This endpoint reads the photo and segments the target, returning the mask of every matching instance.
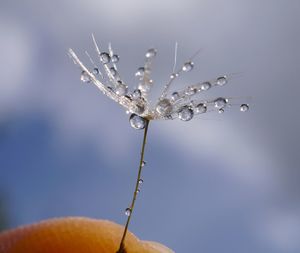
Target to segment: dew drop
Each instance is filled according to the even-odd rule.
[[[222,77],[217,78],[216,84],[219,86],[223,86],[227,83],[227,79],[226,76],[222,76]]]
[[[140,193],[140,189],[137,189],[136,192],[136,194],[139,194]]]
[[[224,114],[224,109],[222,108],[221,107],[218,111],[218,113],[222,114],[223,112]]]
[[[100,55],[100,59],[102,63],[106,64],[110,62],[111,59],[108,53],[104,52],[103,51]]]
[[[171,96],[172,101],[175,101],[179,99],[179,93],[177,92],[173,92]]]
[[[125,210],[125,214],[126,216],[130,216],[132,211],[131,210],[130,208],[126,208]]]
[[[243,112],[245,112],[249,110],[249,105],[247,104],[242,104],[240,107],[240,111]]]
[[[119,56],[115,54],[113,56],[112,54],[111,61],[113,63],[117,63],[119,60]]]
[[[188,72],[192,70],[194,65],[193,66],[193,62],[188,62],[183,65],[182,69],[184,72]]]
[[[138,184],[139,182],[139,185],[143,184],[144,180],[143,182],[143,179],[139,179]]]
[[[99,73],[99,69],[95,67],[92,72],[94,75],[100,74]]]
[[[89,83],[91,81],[90,77],[86,71],[82,71],[81,74],[80,79],[82,82]]]
[[[124,83],[120,83],[116,86],[115,91],[115,93],[120,96],[123,96],[127,94],[128,90],[128,89],[127,85],[123,84]]]
[[[172,111],[173,107],[171,103],[168,98],[167,100],[166,98],[161,100],[157,103],[156,110],[159,114],[164,116],[170,114]]]
[[[140,90],[139,89],[135,89],[132,94],[132,98],[133,100],[137,100],[141,98],[141,94],[142,95]]]
[[[211,86],[210,82],[205,82],[201,84],[200,89],[203,91],[205,91],[211,88]]]
[[[227,100],[225,98],[219,97],[221,98],[217,98],[214,102],[214,103],[215,108],[219,108],[218,109],[225,107],[227,104]]]
[[[153,48],[152,48],[147,51],[145,56],[147,57],[145,58],[152,58],[156,56],[157,52],[157,50]]]
[[[170,79],[175,79],[176,78],[176,74],[174,73],[170,75]]]
[[[198,104],[195,108],[195,112],[199,114],[206,113],[207,111],[207,106],[205,104],[202,103]]]
[[[187,106],[183,106],[178,112],[178,116],[180,120],[184,121],[188,121],[192,119],[194,115],[194,113],[192,109],[191,109]]]
[[[151,88],[151,83],[141,83],[137,86],[139,87],[137,88],[143,92],[149,92]]]
[[[146,161],[142,161],[142,166],[143,168],[146,164]]]
[[[117,74],[117,70],[113,67],[110,68],[110,73],[115,77]]]
[[[196,89],[192,87],[188,87],[185,91],[185,93],[187,96],[191,96],[195,94],[196,93]]]
[[[146,122],[144,118],[139,116],[136,114],[131,114],[130,119],[129,117],[130,124],[133,128],[138,129],[144,129],[146,124]]]
[[[138,101],[133,101],[129,106],[129,110],[133,113],[140,115],[145,111],[145,105],[142,103]]]
[[[140,67],[139,69],[138,67],[137,73],[136,71],[135,76],[140,77],[142,77],[143,76],[145,72],[145,68],[144,67]]]

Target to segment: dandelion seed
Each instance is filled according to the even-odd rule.
[[[230,75],[225,75],[212,79],[188,85],[183,89],[170,92],[171,86],[181,75],[194,70],[193,58],[200,52],[198,51],[176,71],[178,43],[175,44],[175,52],[174,63],[172,71],[169,75],[169,81],[164,85],[161,95],[153,106],[147,98],[154,84],[151,78],[152,66],[154,60],[157,54],[157,49],[151,48],[146,52],[144,66],[138,68],[135,74],[138,80],[137,89],[130,91],[128,87],[119,75],[117,68],[117,64],[120,60],[119,55],[114,53],[110,43],[108,47],[108,52],[101,52],[93,34],[92,37],[93,41],[100,65],[96,65],[94,60],[86,53],[93,65],[93,69],[89,70],[77,56],[73,50],[70,48],[68,54],[76,65],[78,65],[81,71],[81,81],[88,83],[92,83],[98,87],[101,92],[125,108],[126,113],[130,113],[129,121],[131,126],[135,129],[144,129],[144,134],[141,152],[140,163],[132,201],[130,207],[125,210],[126,217],[128,216],[118,253],[124,252],[124,242],[134,207],[137,195],[140,191],[139,186],[144,182],[141,178],[142,167],[145,165],[144,158],[144,153],[149,122],[153,120],[172,120],[177,118],[183,121],[189,121],[193,119],[195,115],[201,115],[211,111],[216,111],[223,114],[225,108],[236,104],[232,103],[233,98],[226,98],[220,97],[209,100],[196,97],[201,95],[214,87],[221,87],[228,83],[230,79]],[[242,103],[239,111],[244,112],[249,110],[249,104]],[[101,65],[105,73],[103,75],[100,69]]]

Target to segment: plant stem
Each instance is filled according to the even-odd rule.
[[[143,139],[143,141],[141,151],[140,161],[139,165],[137,178],[135,188],[133,195],[132,201],[130,207],[130,212],[128,216],[127,220],[122,237],[120,244],[119,249],[116,253],[126,253],[125,247],[124,243],[128,229],[129,224],[131,219],[134,208],[135,202],[136,202],[136,198],[138,193],[141,176],[144,160],[144,153],[146,144],[148,128],[150,120],[145,119],[146,123],[145,124]]]

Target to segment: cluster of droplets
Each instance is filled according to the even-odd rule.
[[[144,65],[138,68],[135,75],[138,80],[136,88],[130,93],[128,87],[121,78],[117,68],[117,64],[120,59],[118,55],[114,53],[110,44],[108,52],[101,52],[93,35],[93,39],[97,54],[106,76],[102,74],[99,68],[94,62],[91,57],[87,54],[93,66],[92,70],[88,70],[79,60],[75,53],[70,49],[70,54],[75,63],[81,67],[81,81],[88,83],[92,82],[98,86],[103,92],[103,93],[119,103],[126,108],[126,112],[130,114],[129,120],[132,127],[136,129],[141,129],[145,128],[146,120],[167,119],[165,120],[178,118],[183,121],[190,121],[196,114],[203,114],[214,111],[221,113],[225,112],[226,108],[237,104],[232,102],[233,98],[220,97],[210,100],[196,98],[198,96],[214,87],[221,87],[227,84],[232,76],[223,76],[210,80],[189,85],[182,89],[177,91],[169,92],[172,83],[184,73],[194,70],[194,65],[192,58],[187,61],[176,71],[174,66],[173,72],[170,76],[169,80],[163,88],[161,95],[153,108],[149,106],[148,95],[153,85],[153,81],[151,78],[152,63],[157,54],[157,50],[153,48],[146,51]],[[249,110],[249,106],[246,102],[240,105],[240,111],[245,112]]]

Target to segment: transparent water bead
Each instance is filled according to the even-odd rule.
[[[122,96],[126,95],[128,91],[128,86],[124,84],[119,82],[115,89],[115,91],[117,95]]]
[[[125,214],[126,216],[130,216],[132,211],[130,208],[126,208],[125,210]]]
[[[192,70],[194,65],[193,62],[187,62],[183,65],[182,69],[184,72],[188,72]]]
[[[146,93],[150,91],[151,87],[151,83],[146,83],[148,82],[144,83],[140,83],[138,86],[138,89],[141,91]]]
[[[170,114],[172,111],[173,107],[171,103],[168,98],[167,100],[166,98],[161,100],[157,103],[156,110],[159,114],[164,116]]]
[[[140,115],[144,113],[145,109],[145,104],[142,103],[142,100],[138,100],[136,101],[135,101],[129,105],[129,108],[130,112],[134,113],[135,114]]]
[[[142,166],[143,168],[146,164],[146,161],[142,161]]]
[[[200,85],[200,89],[203,91],[206,91],[211,88],[211,83],[209,82],[205,82]]]
[[[113,67],[111,67],[110,70],[111,74],[115,77],[117,76],[117,70]]]
[[[216,84],[219,86],[223,86],[227,83],[227,79],[226,76],[222,76],[222,77],[217,78]]]
[[[188,121],[192,119],[194,115],[194,114],[193,110],[189,107],[187,106],[183,106],[178,112],[178,116],[180,120],[184,121]]]
[[[143,182],[143,179],[139,179],[138,184],[139,182],[139,185],[143,184],[144,180]]]
[[[136,192],[136,194],[139,194],[140,193],[140,189],[137,189]]]
[[[112,54],[111,61],[113,63],[117,63],[119,60],[119,56],[115,54],[113,56]]]
[[[224,114],[224,109],[222,108],[221,107],[218,111],[218,113],[222,114],[223,112]]]
[[[131,95],[133,100],[137,100],[141,98],[142,95],[140,90],[139,89],[135,89],[132,94],[133,95]]]
[[[94,75],[100,74],[99,73],[99,69],[95,67],[92,72]]]
[[[100,59],[102,63],[106,64],[110,62],[111,59],[108,53],[104,52],[103,51],[100,55]]]
[[[81,73],[80,80],[83,82],[87,83],[91,81],[90,77],[86,71],[82,71]]]
[[[157,50],[153,48],[152,48],[147,51],[145,56],[147,57],[145,58],[152,58],[156,56],[157,52]]]
[[[140,67],[140,69],[139,67],[135,74],[135,76],[140,77],[144,76],[145,70],[145,68],[144,67]]]
[[[207,111],[207,106],[205,104],[201,103],[199,103],[195,108],[195,110],[194,108],[195,113],[200,114],[208,112]]]
[[[221,98],[217,98],[214,102],[214,104],[215,108],[220,109],[220,108],[224,108],[227,104],[227,99],[220,97]]]
[[[178,100],[180,97],[179,93],[177,92],[173,92],[171,96],[171,100],[174,101]]]
[[[191,96],[195,94],[196,94],[197,90],[196,89],[192,87],[188,87],[185,91],[185,93],[187,96]]]
[[[146,124],[146,120],[142,117],[139,116],[135,114],[131,114],[130,119],[129,117],[130,124],[133,128],[137,129],[141,130],[139,129],[144,129]]]
[[[249,105],[247,104],[242,104],[240,107],[240,111],[243,112],[245,112],[249,110]]]

